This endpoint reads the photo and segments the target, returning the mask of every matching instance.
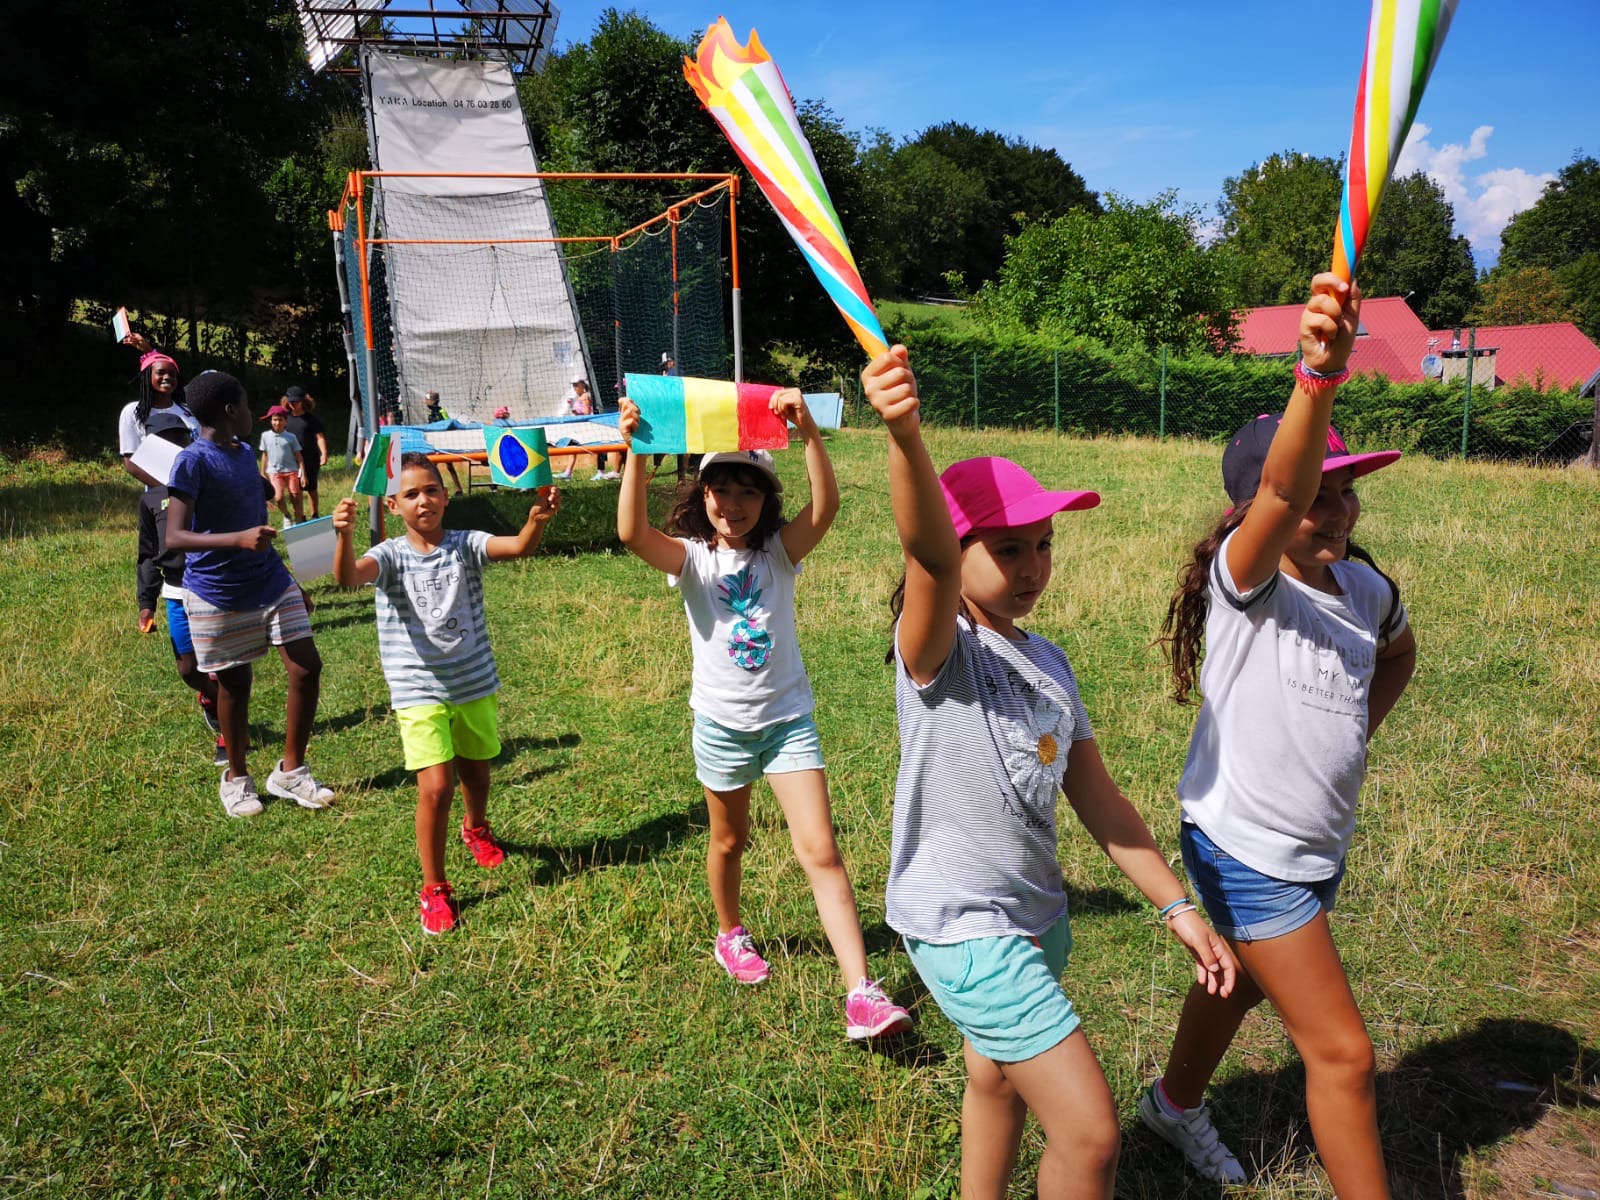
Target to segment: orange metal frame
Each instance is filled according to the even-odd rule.
[[[374,245],[483,245],[607,243],[614,254],[622,249],[622,243],[665,221],[669,226],[675,243],[682,208],[726,190],[729,200],[731,285],[735,293],[740,288],[736,214],[739,178],[736,174],[694,172],[634,173],[587,173],[565,172],[516,173],[492,172],[408,172],[367,170],[349,173],[338,207],[328,212],[330,230],[340,231],[344,228],[346,207],[354,203],[357,225],[356,242],[362,294],[363,334],[367,351],[374,349],[367,248]],[[366,234],[365,203],[367,180],[385,178],[425,178],[630,181],[713,180],[712,185],[677,201],[664,212],[614,236],[531,238],[411,239],[368,238]],[[674,277],[674,304],[678,302]]]

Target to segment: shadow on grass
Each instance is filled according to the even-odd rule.
[[[887,990],[893,1002],[910,1011],[917,1022],[912,1029],[899,1035],[865,1041],[860,1043],[866,1051],[910,1070],[937,1067],[947,1061],[948,1056],[942,1048],[926,1040],[923,1035],[923,1026],[938,1012],[937,1005],[922,984],[908,958],[901,956],[895,964],[896,972],[904,981],[900,986]],[[899,936],[889,929],[889,944],[894,946]],[[873,951],[869,934],[869,953]]]
[[[1600,1082],[1600,1048],[1584,1045],[1570,1033],[1550,1025],[1520,1019],[1490,1019],[1464,1033],[1416,1048],[1378,1075],[1376,1087],[1380,1129],[1395,1200],[1466,1200],[1461,1165],[1471,1154],[1534,1126],[1551,1106],[1597,1109],[1596,1087]],[[1304,1107],[1305,1070],[1298,1062],[1277,1072],[1242,1075],[1213,1088],[1208,1096],[1221,1133],[1250,1172],[1302,1168],[1315,1151]],[[1124,1177],[1117,1194],[1129,1196],[1172,1196],[1204,1193],[1198,1179],[1185,1177],[1174,1153],[1136,1122],[1125,1132]]]
[[[708,810],[703,802],[683,812],[664,813],[622,834],[567,845],[518,843],[500,839],[506,853],[530,859],[530,871],[536,884],[558,884],[584,872],[644,863],[682,843],[709,826]]]
[[[491,788],[528,782],[566,770],[569,764],[565,759],[537,765],[518,767],[514,762],[526,751],[567,749],[578,745],[582,737],[575,733],[564,733],[549,737],[516,737],[503,740],[501,753],[493,762],[491,773]],[[377,774],[349,781],[345,786],[352,789],[383,790],[402,787],[415,782],[416,772],[397,764]],[[329,732],[361,723],[369,714],[364,710],[355,710],[343,718],[337,718],[325,726],[319,723],[317,732]],[[512,844],[503,842],[504,848],[510,853]]]

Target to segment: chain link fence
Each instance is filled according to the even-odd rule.
[[[911,327],[890,330],[891,339],[906,343],[919,383],[925,419],[938,424],[975,428],[1048,430],[1078,436],[1117,434],[1221,440],[1254,416],[1283,409],[1292,388],[1293,359],[1114,351],[1086,339],[1053,346],[1036,338],[1003,338],[945,328]],[[1600,352],[1569,326],[1532,326],[1519,331],[1514,355],[1496,346],[1496,331],[1462,330],[1460,351],[1438,354],[1437,378],[1400,384],[1373,372],[1358,375],[1340,389],[1336,422],[1352,446],[1389,446],[1428,455],[1563,466],[1594,457],[1593,435]],[[801,380],[804,391],[840,391],[847,425],[875,421],[854,376],[816,373]]]

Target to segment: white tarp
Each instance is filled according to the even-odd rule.
[[[591,378],[558,246],[551,242],[511,245],[385,245],[383,249],[400,400],[405,420],[423,419],[425,392],[438,391],[444,408],[457,417],[486,421],[503,405],[515,421],[557,415],[575,374]],[[379,171],[530,173],[538,170],[510,70],[503,63],[392,56],[368,50],[364,56],[372,158]],[[373,180],[377,236],[388,239],[551,238],[555,233],[543,184],[536,180],[407,177]]]

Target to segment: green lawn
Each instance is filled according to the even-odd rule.
[[[833,436],[845,511],[800,581],[800,619],[845,855],[856,882],[873,969],[920,1020],[915,1036],[873,1051],[845,1041],[834,967],[771,794],[760,790],[744,883],[746,920],[774,967],[761,989],[736,989],[708,957],[714,921],[703,878],[705,819],[688,748],[688,648],[677,596],[644,564],[604,547],[615,485],[577,484],[540,557],[488,572],[489,619],[505,684],[491,817],[512,855],[491,875],[451,848],[464,923],[451,937],[425,938],[415,915],[414,799],[378,665],[371,594],[315,585],[317,642],[327,666],[311,762],[340,798],[326,814],[273,804],[258,819],[224,819],[207,737],[163,640],[133,632],[134,491],[112,465],[1,461],[0,855],[9,894],[0,917],[0,1053],[14,1063],[0,1106],[0,1195],[952,1197],[963,1070],[956,1035],[921,991],[882,916],[896,747],[884,604],[899,569],[879,434],[845,431]],[[1367,480],[1364,540],[1402,584],[1422,648],[1417,679],[1375,744],[1359,834],[1334,924],[1378,1049],[1383,1128],[1399,1196],[1486,1198],[1595,1187],[1600,1121],[1600,671],[1600,479],[1416,458]],[[1073,656],[1108,764],[1175,857],[1175,784],[1193,714],[1170,704],[1153,638],[1181,557],[1222,503],[1214,446],[932,431],[934,459],[1007,452],[1054,485],[1098,488],[1103,507],[1058,518],[1057,571],[1034,624]],[[1184,955],[1067,813],[1060,853],[1074,904],[1075,953],[1066,980],[1126,1117],[1119,1197],[1214,1197],[1136,1125],[1132,1101],[1166,1051],[1188,971]],[[1253,1016],[1224,1064],[1213,1097],[1218,1123],[1268,1198],[1331,1196],[1311,1154],[1296,1061],[1275,1018]],[[264,776],[282,733],[283,669],[266,661],[257,671],[255,772]],[[1039,1143],[1031,1126],[1013,1194],[1029,1197]],[[805,491],[797,455],[785,456],[791,498]],[[475,499],[455,515],[488,521],[495,501]],[[339,495],[340,473],[323,474],[325,501]]]

